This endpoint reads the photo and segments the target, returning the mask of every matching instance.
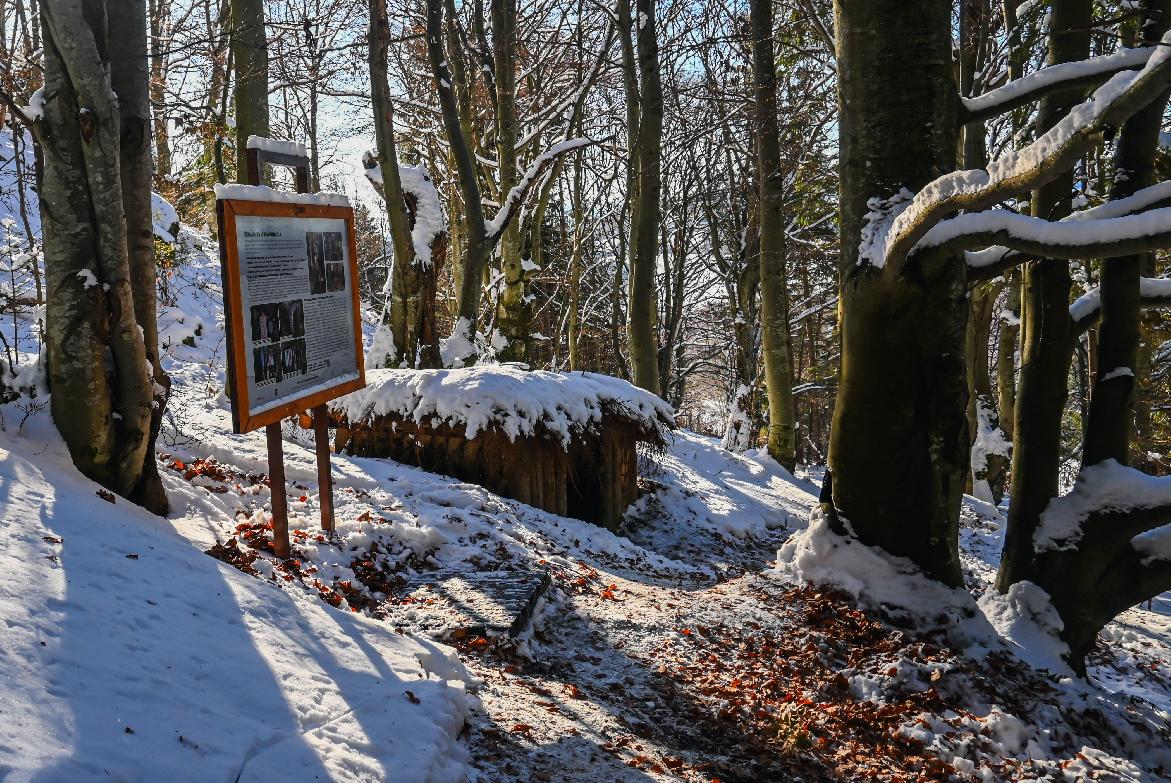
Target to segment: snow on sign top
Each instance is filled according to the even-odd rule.
[[[255,186],[235,184],[214,184],[216,199],[326,206],[350,207],[350,201],[345,194],[323,192],[308,194],[277,190],[264,186]]]
[[[296,142],[274,139],[252,135],[248,138],[246,145],[248,149],[255,149],[270,153],[304,157],[308,155],[306,145]]]
[[[566,448],[574,434],[593,429],[606,414],[626,416],[663,438],[674,422],[672,409],[663,400],[619,378],[593,373],[562,373],[523,370],[513,365],[501,364],[442,370],[373,370],[366,375],[367,387],[334,401],[330,406],[355,422],[382,415],[398,415],[420,423],[431,418],[450,425],[464,425],[466,437],[473,438],[480,432],[497,426],[513,441],[518,436],[534,436],[541,428],[558,436]]]

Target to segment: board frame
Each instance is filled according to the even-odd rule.
[[[220,240],[221,272],[223,284],[225,327],[228,349],[227,386],[232,409],[233,431],[238,434],[249,432],[280,421],[366,386],[359,297],[356,240],[354,229],[354,213],[352,207],[284,202],[255,201],[236,199],[217,199],[216,208]],[[248,328],[244,321],[236,217],[328,218],[344,220],[348,239],[353,323],[358,377],[295,399],[256,414],[252,414],[247,385],[247,359],[245,338]]]

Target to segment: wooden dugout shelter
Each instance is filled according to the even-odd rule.
[[[638,498],[638,443],[662,448],[673,425],[672,411],[662,400],[619,379],[587,373],[566,374],[523,370],[506,365],[449,370],[377,370],[367,373],[367,388],[336,401],[331,410],[337,430],[335,449],[355,456],[384,457],[478,484],[496,493],[557,514],[616,528],[628,506]]]

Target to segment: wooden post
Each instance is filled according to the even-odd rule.
[[[274,552],[278,558],[287,558],[290,553],[290,545],[288,527],[287,504],[283,458],[283,439],[281,431],[281,424],[277,422],[266,426],[266,433],[269,467]]]
[[[334,516],[332,482],[330,462],[330,448],[328,436],[328,416],[326,404],[315,406],[312,412],[315,440],[316,457],[318,466],[319,492],[319,499],[321,514],[321,524],[323,529],[330,532],[334,531]]]
[[[266,433],[269,468],[274,549],[276,556],[283,558],[290,556],[290,547],[281,426],[279,422],[266,425]],[[331,532],[334,528],[332,484],[329,457],[327,407],[320,405],[313,409],[316,451],[320,488],[320,503],[323,529]],[[244,153],[248,184],[263,185],[263,163],[269,163],[291,167],[295,170],[297,193],[309,193],[309,162],[307,158],[251,148]]]

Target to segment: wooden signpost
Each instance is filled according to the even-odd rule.
[[[351,207],[320,203],[313,199],[273,199],[271,191],[226,190],[226,197],[216,197],[228,345],[228,383],[235,432],[248,432],[265,426],[269,466],[274,548],[277,557],[288,557],[290,548],[281,420],[311,409],[320,489],[321,525],[326,532],[335,529],[326,402],[365,386],[353,213]],[[245,163],[250,185],[261,185],[264,163],[294,168],[298,194],[309,193],[309,158],[285,151],[286,143],[250,139]]]

